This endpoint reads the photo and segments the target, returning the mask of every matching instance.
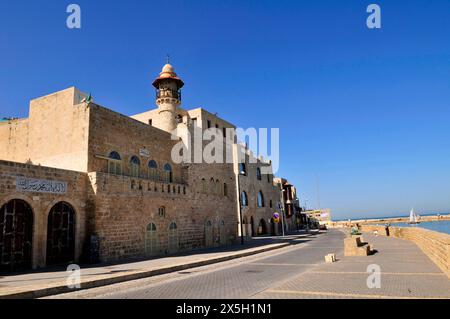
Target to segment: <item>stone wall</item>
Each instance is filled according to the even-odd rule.
[[[389,227],[389,236],[404,239],[411,240],[450,278],[450,235],[421,228],[403,227]],[[384,226],[364,225],[360,227],[361,231],[373,233],[376,229],[379,235],[386,236],[386,230]]]
[[[110,261],[143,257],[150,254],[146,248],[145,238],[148,224],[153,223],[156,227],[157,235],[157,248],[150,255],[156,256],[170,253],[168,241],[170,223],[175,222],[177,226],[177,233],[179,244],[179,251],[185,251],[206,247],[205,226],[209,220],[212,228],[212,246],[228,245],[236,239],[236,216],[232,199],[225,196],[206,194],[195,194],[187,184],[164,183],[124,176],[117,176],[93,171],[89,175],[94,191],[93,204],[95,212],[95,231],[98,235],[100,240],[100,257],[102,261]],[[163,206],[164,214],[160,213]]]
[[[28,119],[14,120],[0,125],[0,159],[24,163],[29,162],[33,164],[64,169],[86,172],[87,168],[87,146],[89,115],[88,109],[84,103],[79,104],[83,94],[74,87],[31,100]]]
[[[45,267],[46,263],[47,235],[47,225],[49,212],[56,203],[61,202],[65,202],[71,205],[75,212],[75,258],[77,262],[80,257],[86,237],[87,205],[87,196],[90,191],[86,174],[58,169],[39,166],[22,164],[0,160],[0,207],[14,199],[19,199],[25,201],[31,208],[33,212],[33,219],[32,264],[33,268]],[[63,194],[23,191],[17,188],[16,182],[18,177],[24,177],[28,178],[67,182],[67,191]]]

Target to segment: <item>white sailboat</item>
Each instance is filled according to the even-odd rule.
[[[413,208],[410,213],[409,222],[409,224],[419,224],[420,222],[419,220],[420,216],[415,213]]]

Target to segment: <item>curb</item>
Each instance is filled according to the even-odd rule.
[[[30,291],[26,291],[8,294],[0,295],[0,299],[32,299],[73,292],[119,283],[170,273],[197,267],[204,266],[240,258],[283,248],[292,245],[289,243],[284,243],[277,246],[264,248],[257,250],[226,256],[214,258],[212,259],[185,264],[134,273],[116,277],[93,280],[81,283],[81,288],[75,290],[63,285]]]

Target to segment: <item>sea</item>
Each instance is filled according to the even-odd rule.
[[[444,233],[450,234],[450,220],[439,220],[441,221],[420,222],[420,224],[397,223],[390,223],[391,226],[404,227],[419,227],[439,232]],[[407,216],[381,216],[383,217],[359,218],[353,218],[353,220],[365,220],[369,221],[373,219],[385,219],[390,218],[409,217]],[[438,215],[435,213],[433,214],[419,214],[422,216],[433,216]],[[449,214],[439,214],[443,216],[448,216]]]
[[[450,234],[450,220],[440,220],[442,221],[421,222],[420,223],[420,224],[397,223],[392,223],[391,226],[402,227],[419,227],[439,232],[444,233]]]

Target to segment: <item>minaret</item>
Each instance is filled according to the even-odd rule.
[[[177,112],[177,108],[181,103],[181,89],[184,85],[183,81],[177,77],[173,67],[168,62],[162,69],[162,71],[157,79],[153,83],[153,85],[156,89],[156,105],[158,106],[159,116],[154,121],[153,125],[167,132],[171,132],[177,128],[177,123],[176,118]]]

